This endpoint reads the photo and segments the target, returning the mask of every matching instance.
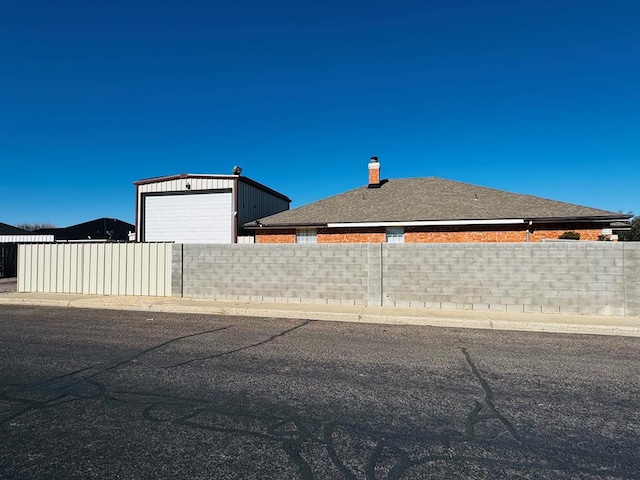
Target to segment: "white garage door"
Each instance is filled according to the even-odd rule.
[[[144,223],[144,241],[150,242],[173,241],[179,243],[232,243],[232,194],[226,192],[210,193],[146,196],[145,200]]]

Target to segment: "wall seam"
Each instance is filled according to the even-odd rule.
[[[625,246],[623,242],[622,249],[622,255],[623,277],[624,292],[623,309],[623,316],[626,316],[628,311],[628,284],[626,264],[626,258],[627,252],[626,254],[627,248],[626,250]]]
[[[383,255],[383,243],[380,243],[380,258],[379,262],[380,274],[380,284],[379,282],[380,291],[379,306],[384,306],[384,274],[383,270],[384,266]]]

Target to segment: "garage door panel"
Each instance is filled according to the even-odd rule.
[[[169,195],[151,195],[145,197],[144,240],[149,242],[172,241],[180,243],[231,243],[233,238],[232,233],[233,220],[232,215],[232,194],[228,192],[221,193],[210,193]]]

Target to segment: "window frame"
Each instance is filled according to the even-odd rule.
[[[404,243],[404,227],[387,227],[385,234],[386,243],[397,244]]]
[[[297,228],[296,231],[296,244],[317,244],[317,228]]]

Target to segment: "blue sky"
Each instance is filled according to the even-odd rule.
[[[48,223],[65,226],[105,216],[134,223],[135,197],[134,180],[178,173],[230,173],[234,165],[242,166],[243,174],[289,196],[295,207],[366,184],[368,158],[379,156],[382,178],[439,177],[615,211],[640,211],[640,2],[636,0],[571,0],[313,1],[77,0],[0,0],[0,223]]]

